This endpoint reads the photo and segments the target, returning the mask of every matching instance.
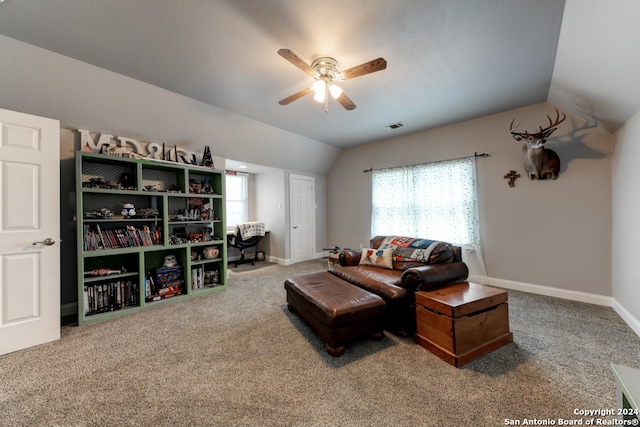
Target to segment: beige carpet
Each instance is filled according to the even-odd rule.
[[[387,334],[382,341],[363,340],[352,344],[341,359],[327,356],[322,340],[286,308],[283,282],[289,276],[326,269],[326,259],[285,266],[261,263],[230,272],[229,289],[88,327],[64,327],[59,341],[0,357],[0,426],[466,426],[505,426],[505,420],[576,418],[574,409],[615,408],[615,384],[609,369],[610,362],[638,368],[640,360],[640,339],[610,308],[509,291],[511,328],[516,341],[457,370],[408,339]]]

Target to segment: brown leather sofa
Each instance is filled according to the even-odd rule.
[[[384,323],[386,329],[402,336],[409,336],[414,332],[416,323],[415,316],[415,292],[435,287],[440,287],[466,281],[469,272],[467,266],[462,260],[462,248],[442,242],[434,248],[428,259],[419,262],[393,261],[393,269],[360,264],[363,249],[355,250],[345,250],[339,254],[339,263],[330,267],[328,271],[332,274],[354,285],[380,296],[387,304],[387,313]],[[386,236],[376,236],[370,240],[370,248],[379,248]]]

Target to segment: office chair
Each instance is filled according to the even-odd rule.
[[[228,241],[229,245],[236,248],[240,250],[241,256],[239,260],[235,262],[234,266],[236,267],[241,264],[249,263],[254,266],[254,260],[245,258],[244,250],[256,246],[263,235],[254,234],[254,235],[243,240],[242,234],[240,228],[241,225],[236,226],[235,234],[230,236]]]

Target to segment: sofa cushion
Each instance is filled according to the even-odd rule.
[[[393,263],[392,259],[393,253],[393,248],[379,249],[372,249],[363,249],[359,265],[373,266],[378,267],[389,269],[393,269]]]
[[[381,297],[387,301],[399,300],[406,296],[407,290],[401,287],[401,283],[402,271],[391,270],[370,266],[346,266],[334,265],[328,269],[330,273],[350,283],[375,294]]]
[[[425,264],[432,264],[450,262],[454,261],[454,254],[450,244],[440,241],[418,238],[399,236],[387,236],[382,241],[378,249],[393,249],[393,259],[397,262],[419,262]]]

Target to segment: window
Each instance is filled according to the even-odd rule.
[[[235,229],[235,226],[239,223],[248,222],[248,174],[235,173],[226,175],[226,207],[227,229]]]
[[[470,157],[420,165],[379,170],[373,171],[372,184],[372,235],[400,235],[440,240],[469,247],[476,247],[478,242],[478,230],[475,167],[475,157]]]

